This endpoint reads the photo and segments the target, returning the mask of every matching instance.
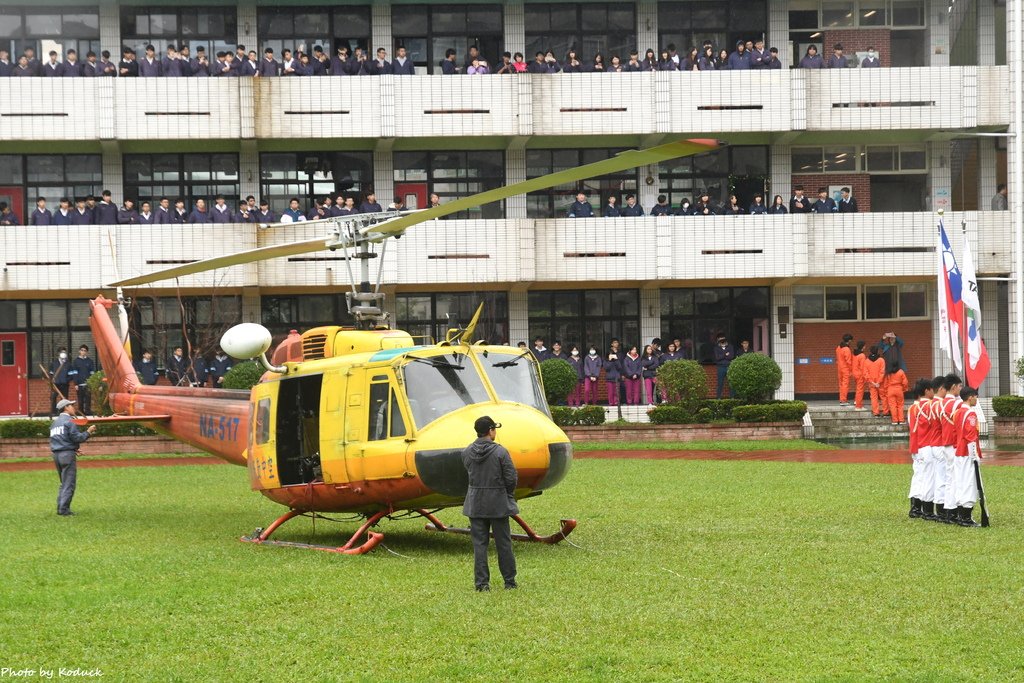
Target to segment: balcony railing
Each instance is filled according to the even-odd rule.
[[[925,213],[869,213],[823,216],[667,217],[661,218],[431,221],[413,228],[402,238],[389,244],[382,282],[395,285],[435,286],[492,284],[647,282],[674,283],[722,281],[758,281],[930,277],[936,272],[936,215]],[[279,224],[263,230],[252,225],[183,225],[170,232],[160,226],[6,227],[0,261],[4,291],[102,290],[119,272],[123,278],[215,255],[214,244],[237,251],[323,236],[326,228],[321,223]],[[344,253],[324,251],[186,277],[154,286],[161,289],[264,288],[343,288],[348,281]],[[946,216],[946,226],[956,254],[962,254],[961,218],[965,221],[979,273],[1002,275],[1012,268],[1010,212],[966,212]],[[117,244],[117,270],[107,246]],[[76,244],[75,249],[52,250],[53,244]]]
[[[9,95],[0,100],[0,140],[358,139],[434,137],[589,136],[672,134],[717,134],[771,132],[998,128],[1009,125],[1009,108],[1005,106],[1006,66],[825,70],[773,70],[730,72],[529,75],[472,77],[408,76],[239,79],[11,79],[3,84]]]

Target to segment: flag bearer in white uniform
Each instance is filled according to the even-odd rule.
[[[973,409],[977,403],[977,390],[968,387],[962,390],[960,396],[963,401],[954,415],[957,437],[957,444],[953,467],[952,492],[956,505],[955,511],[958,525],[975,528],[981,525],[972,520],[972,510],[978,499],[978,491],[973,462],[981,460],[980,439],[978,427],[978,415]]]

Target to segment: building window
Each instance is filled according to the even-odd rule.
[[[367,5],[340,5],[332,7],[325,6],[303,7],[259,7],[258,12],[258,30],[261,43],[259,52],[268,47],[275,49],[275,56],[280,60],[283,49],[311,53],[315,45],[320,45],[329,57],[334,56],[338,47],[348,46],[352,54],[357,47],[365,51],[369,49],[371,33],[371,8]]]
[[[140,58],[144,55],[145,45],[152,44],[159,55],[164,54],[168,45],[179,47],[184,44],[190,46],[190,56],[195,59],[198,47],[203,47],[211,63],[219,51],[234,51],[237,37],[237,12],[235,7],[160,7],[131,6],[120,8],[122,44],[135,49]],[[118,58],[112,54],[112,59],[116,62]],[[255,50],[257,46],[246,46]]]
[[[392,31],[396,48],[403,45],[416,66],[427,68],[429,73],[441,73],[439,64],[443,59],[447,48],[456,49],[456,64],[462,68],[471,45],[477,45],[482,57],[494,68],[498,62],[503,41],[503,13],[501,4],[487,5],[392,5]]]
[[[926,173],[928,166],[927,150],[925,145],[917,144],[857,147],[853,146],[805,147],[793,148],[791,152],[791,169],[794,174],[848,173],[860,172],[879,173]]]
[[[754,194],[765,194],[769,170],[769,152],[767,146],[738,146],[721,149],[705,154],[662,162],[659,166],[660,193],[667,196],[671,205],[676,208],[683,200],[698,201],[700,193],[707,190],[712,201],[720,203],[726,202],[730,194],[736,193],[741,205],[745,207],[752,203]],[[769,198],[765,198],[765,205],[770,204]]]
[[[260,154],[261,198],[268,201],[272,210],[278,213],[287,209],[290,198],[297,197],[304,209],[311,206],[313,199],[340,193],[353,196],[357,207],[365,194],[373,185],[372,152],[311,152],[285,153],[269,152]],[[383,198],[377,198],[382,204],[386,204]]]
[[[33,48],[40,63],[46,63],[50,50],[58,52],[61,57],[72,48],[79,54],[79,62],[84,63],[88,50],[100,54],[99,14],[96,6],[73,7],[45,7],[23,6],[19,7],[0,7],[0,49],[7,49],[11,56],[10,62],[15,65],[25,48]]]
[[[413,294],[396,294],[396,324],[398,328],[407,331],[416,338],[418,343],[444,340],[448,329],[457,325],[466,325],[471,319],[480,303],[484,305],[473,341],[482,340],[492,344],[505,344],[510,342],[509,336],[508,298],[506,292],[467,292],[463,293]]]
[[[802,286],[794,288],[794,318],[798,320],[867,320],[928,319],[928,300],[926,284],[901,284],[897,285],[832,286]]]
[[[569,206],[573,203],[577,192],[586,192],[596,215],[600,215],[600,211],[609,196],[616,196],[621,207],[625,193],[636,193],[638,169],[629,169],[620,172],[587,179],[534,192],[527,194],[527,215],[531,218],[565,217]],[[556,150],[527,149],[527,178],[533,178],[607,159],[625,150],[604,148],[600,149],[578,149]]]
[[[139,154],[123,155],[125,197],[135,199],[138,207],[144,201],[156,202],[166,195],[173,203],[177,197],[184,199],[189,211],[200,197],[210,206],[217,195],[223,195],[232,208],[236,207],[239,196],[239,182],[238,155],[233,153],[214,153],[210,154]]]
[[[60,198],[66,197],[73,202],[75,198],[92,195],[98,198],[102,190],[102,164],[100,155],[0,155],[0,201],[7,202],[23,224],[35,206],[35,200],[40,197],[46,198],[51,211],[56,209]]]
[[[261,323],[270,330],[274,336],[275,343],[284,338],[293,329],[302,332],[315,327],[330,325],[352,326],[355,322],[348,310],[344,294],[322,294],[324,295],[266,296],[261,297]]]
[[[755,328],[759,325],[766,330],[770,307],[770,290],[766,287],[748,287],[744,288],[705,288],[661,289],[662,350],[672,339],[680,339],[684,358],[707,362],[713,362],[713,349],[718,335],[723,334],[736,346],[743,340],[754,341]],[[764,350],[758,341],[753,348]]]
[[[241,322],[241,298],[236,296],[196,297],[143,297],[133,299],[129,315],[133,355],[139,359],[145,350],[151,351],[158,365],[162,367],[176,346],[181,346],[188,353],[210,356],[219,344],[221,336],[232,326]]]
[[[640,337],[639,293],[636,289],[615,290],[530,291],[528,299],[529,331],[530,339],[513,341],[526,341],[531,347],[533,338],[540,336],[545,339],[549,349],[555,340],[560,340],[566,352],[572,344],[578,345],[583,354],[591,344],[602,353],[608,349],[613,338],[619,339],[626,350],[634,344],[641,350],[644,345]]]
[[[605,58],[605,63],[609,64],[611,55],[617,54],[625,60],[636,42],[636,27],[635,8],[633,3],[614,4],[608,3],[554,3],[550,4],[529,4],[525,5],[526,51],[527,62],[537,52],[553,51],[557,60],[562,61],[570,48],[575,48],[583,61],[591,60],[599,51]]]
[[[503,186],[505,176],[503,151],[452,151],[448,152],[397,152],[393,154],[395,189],[396,195],[404,196],[412,194],[426,198],[430,193],[437,193],[443,203],[452,199],[468,196]],[[451,219],[488,218],[503,218],[503,202],[495,202],[451,215]],[[393,198],[377,198],[383,205]]]
[[[731,51],[737,40],[752,40],[765,34],[767,26],[767,9],[765,0],[741,0],[737,2],[720,3],[700,2],[658,2],[659,44],[662,48],[674,43],[680,56],[685,55],[690,47],[695,47],[699,50],[705,40],[711,40],[718,50],[725,46]],[[647,47],[658,49],[657,46],[642,46],[641,59]]]

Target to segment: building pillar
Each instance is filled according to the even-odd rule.
[[[768,5],[768,21],[766,43],[767,47],[775,47],[779,50],[778,55],[784,69],[790,68],[792,59],[792,51],[789,47],[789,16],[787,3],[776,0],[769,0]]]
[[[370,54],[367,59],[374,59],[377,48],[384,47],[388,52],[388,58],[392,59],[392,29],[391,6],[390,0],[384,0],[372,3],[371,29],[372,33],[371,38],[372,43],[369,49]]]
[[[258,148],[255,140],[242,140],[239,155],[239,179],[240,199],[251,195],[259,199],[261,195],[260,188],[260,173]]]
[[[513,144],[506,149],[505,156],[506,177],[505,184],[509,185],[526,180],[526,150],[521,144]],[[505,219],[525,219],[527,215],[527,206],[525,194],[521,194],[505,199]]]
[[[980,397],[992,397],[1004,393],[1003,388],[1005,381],[1000,370],[1006,365],[1001,363],[1002,355],[1000,328],[1000,318],[1005,319],[1005,311],[999,310],[998,282],[990,281],[980,281],[979,286],[979,296],[982,313],[981,335],[988,353],[991,364],[991,371],[979,390]]]
[[[120,8],[118,4],[99,3],[99,33],[101,50],[109,51],[111,61],[116,65],[121,58],[122,45],[120,27]],[[81,56],[82,62],[85,56]]]
[[[766,205],[771,205],[776,194],[782,196],[788,208],[788,204],[792,189],[792,177],[791,150],[789,145],[772,145],[769,150],[770,188],[765,199]]]
[[[642,59],[644,50],[643,46],[660,46],[658,23],[658,2],[649,0],[642,0],[636,3],[637,39],[634,44],[639,51]],[[677,51],[684,56],[687,46],[679,45]],[[628,62],[629,54],[619,55],[623,63]],[[606,64],[610,63],[610,56],[606,54],[605,59]]]
[[[518,52],[524,53],[524,59],[528,62],[532,60],[532,55],[525,55],[525,12],[522,0],[506,0],[503,5],[504,50],[514,54]]]
[[[1009,368],[1013,368],[1016,360],[1024,354],[1024,275],[1022,267],[1024,263],[1024,209],[1024,179],[1020,176],[1024,170],[1024,141],[1020,123],[1024,117],[1020,109],[1022,97],[1020,93],[1024,54],[1024,47],[1021,43],[1021,24],[1024,20],[1024,0],[1009,0],[1006,4],[1006,24],[1007,30],[1006,55],[1010,73],[1007,97],[1011,110],[1009,133],[1007,140],[1007,182],[1009,190],[1008,200],[1013,241],[1014,265],[1013,279],[1010,283],[1008,297],[1009,323]],[[1023,388],[1020,382],[1013,381],[1009,387],[1014,394],[1021,394]]]
[[[393,155],[389,146],[385,148],[380,146],[373,152],[373,190],[376,194],[378,203],[385,207],[394,199],[394,178]]]
[[[780,285],[772,288],[772,307],[769,314],[771,347],[770,355],[780,367],[782,374],[782,381],[775,395],[776,399],[793,400],[795,393],[795,374],[793,308],[793,287]]]
[[[930,210],[936,211],[942,210],[948,213],[952,210],[952,202],[951,191],[952,187],[951,154],[951,143],[946,141],[928,143],[929,161],[930,165],[929,172],[930,190],[926,190],[927,194],[926,208],[930,204]]]
[[[925,9],[927,30],[925,43],[929,52],[927,60],[927,65],[934,67],[950,66],[950,20],[949,3],[945,0],[926,0]]]
[[[992,138],[982,137],[978,139],[978,210],[991,210],[991,201],[996,192],[998,174],[996,144],[996,140]]]
[[[509,343],[514,346],[521,341],[526,341],[527,345],[531,345],[528,317],[528,291],[524,289],[513,289],[508,293],[509,315]]]
[[[661,337],[661,316],[660,289],[656,283],[640,289],[640,335],[641,339],[639,344],[640,350],[653,339]],[[663,339],[662,350],[664,350],[666,343]]]
[[[978,29],[977,42],[977,65],[993,65],[1001,63],[996,53],[995,23],[996,19],[995,0],[978,0],[977,4],[978,20],[977,25]]]
[[[259,287],[243,287],[242,292],[241,304],[242,312],[241,321],[244,322],[262,324],[261,296]]]
[[[237,44],[245,46],[247,51],[252,50],[256,50],[258,59],[262,58],[262,52],[259,46],[257,32],[257,7],[253,1],[245,0],[237,6]]]
[[[117,141],[101,141],[102,156],[101,165],[102,163],[103,190],[110,190],[112,197],[112,202],[116,205],[120,206],[124,199],[123,183],[124,179],[123,168],[123,158]],[[101,197],[96,197],[98,202]]]

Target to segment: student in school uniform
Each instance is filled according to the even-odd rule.
[[[650,405],[654,406],[657,402],[656,397],[656,382],[657,370],[660,364],[660,359],[651,344],[645,346],[643,355],[641,359],[641,364],[644,383],[644,390],[646,399]]]
[[[69,225],[93,225],[93,217],[86,207],[86,200],[80,197],[76,199],[76,206],[69,214]]]
[[[955,510],[957,506],[954,483],[954,465],[956,446],[956,429],[954,416],[961,403],[960,393],[964,387],[958,375],[952,374],[936,378],[936,382],[941,384],[943,394],[941,404],[933,405],[933,411],[939,419],[941,428],[941,450],[944,457],[940,465],[944,466],[944,485],[941,497],[936,496],[936,508],[942,505],[941,513],[937,512],[944,523],[957,523]]]
[[[576,372],[578,380],[572,391],[568,394],[567,401],[569,406],[574,407],[580,406],[583,395],[585,374],[584,376],[583,359],[580,354],[578,346],[574,344],[570,346],[568,361]]]
[[[595,346],[591,345],[588,350],[588,354],[583,361],[584,389],[583,403],[590,405],[594,405],[598,403],[599,398],[597,389],[601,371],[604,364]]]
[[[636,346],[632,346],[622,360],[622,376],[625,384],[627,405],[639,405],[640,401],[640,390],[643,370],[641,357]]]
[[[69,198],[60,198],[58,209],[53,214],[53,225],[71,225],[71,210]]]
[[[29,221],[29,225],[38,226],[50,226],[53,222],[53,216],[46,207],[46,199],[41,197],[36,200],[36,207],[30,215]]]
[[[913,401],[908,412],[909,446],[912,463],[912,476],[908,496],[911,503],[909,518],[925,518],[927,514],[924,509],[924,497],[928,495],[930,483],[927,479],[927,470],[930,465],[930,447],[921,447],[927,431],[932,409],[931,396],[931,388],[925,379],[916,381],[913,392]]]
[[[140,224],[155,224],[155,216],[151,210],[151,204],[148,200],[141,203],[141,209],[138,215]]]
[[[603,361],[603,365],[605,372],[605,380],[608,406],[618,406],[620,401],[620,386],[622,375],[622,371],[621,360],[623,355],[617,341],[612,341],[612,346],[609,352],[605,357]]]
[[[889,367],[887,391],[886,391],[889,409],[893,425],[901,425],[905,424],[904,415],[904,399],[905,393],[909,388],[909,382],[906,375],[897,363],[892,363]]]

